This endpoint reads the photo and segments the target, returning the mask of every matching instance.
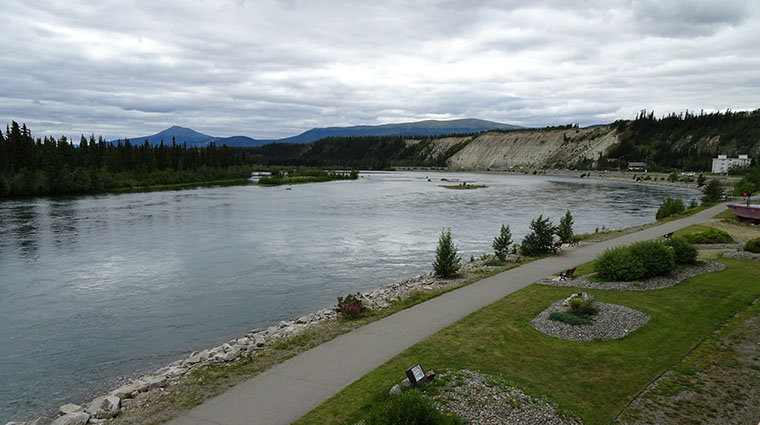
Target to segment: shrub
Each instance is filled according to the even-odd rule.
[[[438,411],[430,400],[422,396],[418,391],[412,390],[408,390],[403,392],[397,397],[388,399],[387,401],[372,408],[364,420],[365,425],[456,425],[464,423],[460,417],[452,414],[448,415]]]
[[[656,214],[656,219],[658,220],[677,214],[684,212],[686,208],[681,200],[676,198],[667,197],[660,206]]]
[[[716,244],[731,243],[735,241],[733,239],[727,232],[717,229],[712,228],[702,232],[689,234],[683,236],[689,243],[696,244]]]
[[[356,297],[352,294],[347,295],[345,298],[341,297],[337,297],[338,303],[338,311],[342,318],[349,320],[354,320],[360,318],[365,313],[366,309],[361,299],[361,295],[357,292]]]
[[[754,253],[760,253],[760,238],[755,238],[747,241],[744,246],[742,250]]]
[[[10,190],[11,188],[9,183],[6,178],[2,175],[0,173],[0,196],[6,196],[10,194]]]
[[[573,217],[568,209],[566,213],[560,220],[560,222],[556,230],[556,233],[559,238],[561,242],[565,243],[570,241],[574,237],[573,224]]]
[[[586,316],[590,316],[594,315],[598,313],[597,307],[593,304],[593,300],[589,298],[586,298],[579,296],[570,299],[568,305],[571,312],[577,315]]]
[[[668,273],[675,269],[675,262],[674,253],[661,242],[651,241],[645,241],[632,244],[629,248],[632,254],[639,259],[644,269],[644,278],[663,275]]]
[[[594,264],[595,271],[597,272],[598,276],[606,280],[615,281],[629,281],[638,279],[644,276],[645,270],[641,260],[634,256],[627,247],[616,247],[618,248],[609,249],[599,256]]]
[[[704,174],[700,173],[697,179],[697,186],[700,187],[704,186],[704,185],[706,181],[706,176],[705,178]]]
[[[695,264],[697,260],[697,249],[690,244],[686,239],[678,237],[668,239],[665,243],[666,246],[672,248],[674,257],[676,264]]]
[[[712,178],[703,190],[703,196],[702,198],[703,202],[715,202],[720,201],[723,196],[723,189],[718,180]]]
[[[495,254],[501,261],[505,261],[506,257],[509,252],[509,247],[512,243],[511,236],[511,232],[508,224],[506,227],[502,224],[499,236],[495,237],[492,246],[494,250]]]
[[[593,324],[593,320],[588,317],[579,316],[573,313],[569,312],[552,312],[549,316],[549,320],[559,321],[571,325],[575,326],[580,325],[588,325]]]
[[[520,248],[521,254],[527,256],[537,256],[557,252],[554,243],[554,238],[555,228],[548,217],[544,218],[540,214],[539,217],[533,220],[530,225],[532,232],[525,237],[522,242]]]
[[[436,252],[436,259],[433,265],[434,270],[437,275],[441,277],[447,277],[455,275],[458,271],[460,267],[460,258],[457,254],[457,250],[452,241],[450,230],[444,230],[441,234]]]

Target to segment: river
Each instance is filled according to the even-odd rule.
[[[194,351],[239,336],[250,330],[334,304],[337,296],[365,290],[430,270],[440,230],[449,227],[463,259],[487,253],[502,223],[509,224],[516,242],[527,233],[530,220],[542,213],[557,222],[568,208],[573,214],[577,233],[653,222],[656,209],[666,196],[677,196],[687,203],[701,194],[695,190],[612,181],[541,176],[431,172],[364,172],[359,180],[284,187],[231,186],[93,196],[35,198],[0,201],[0,422],[30,419],[69,401],[85,402],[123,377],[158,367]],[[443,178],[489,185],[485,189],[453,190],[440,187]]]

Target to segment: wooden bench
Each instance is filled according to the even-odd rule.
[[[674,232],[671,232],[664,235],[665,240],[666,239],[670,239],[673,236]]]
[[[560,280],[566,280],[572,278],[575,271],[576,271],[576,267],[573,267],[573,268],[566,270],[560,273],[559,278],[560,276]]]
[[[581,238],[579,237],[573,237],[569,242],[570,245],[573,246],[577,246],[581,240]]]
[[[561,250],[562,244],[564,244],[560,241],[558,241],[554,243],[554,250],[555,252]]]

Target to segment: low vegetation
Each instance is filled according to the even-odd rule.
[[[341,317],[346,320],[355,320],[363,316],[366,311],[366,309],[361,298],[361,294],[357,293],[355,297],[353,294],[348,294],[345,298],[341,297],[337,297],[337,310]]]
[[[734,241],[732,237],[725,231],[713,228],[710,228],[702,232],[696,233],[686,234],[682,237],[691,244],[720,244],[733,243]]]
[[[754,253],[760,253],[760,238],[757,238],[753,239],[747,240],[743,247],[743,250],[746,251]]]
[[[358,171],[353,170],[349,172],[341,171],[330,171],[313,168],[307,168],[303,169],[293,169],[288,171],[274,170],[271,176],[264,176],[259,179],[258,184],[266,186],[272,186],[288,184],[296,184],[324,182],[339,180],[354,180],[358,179]]]
[[[678,237],[672,237],[663,243],[668,247],[672,249],[676,264],[695,264],[697,261],[698,252],[696,248],[689,243],[686,239]]]
[[[606,251],[596,259],[595,270],[600,278],[611,281],[630,281],[668,274],[676,268],[676,256],[673,249],[661,242],[655,241],[644,241],[627,246],[610,249]]]
[[[464,424],[463,420],[457,416],[452,414],[443,414],[436,409],[432,401],[425,397],[417,390],[411,389],[402,392],[398,397],[391,397],[384,402],[378,404],[369,412],[364,420],[364,425],[459,425]]]
[[[573,326],[588,325],[593,324],[593,320],[589,317],[584,316],[580,316],[571,312],[553,312],[549,315],[549,319],[552,320],[562,322]]]
[[[667,197],[663,203],[659,207],[656,213],[656,219],[658,220],[666,218],[671,216],[677,214],[683,213],[686,209],[686,208],[682,200],[675,198]]]
[[[487,188],[488,186],[487,185],[483,185],[469,184],[465,182],[462,183],[457,185],[443,185],[442,187],[449,189],[459,190],[478,189],[483,188]]]

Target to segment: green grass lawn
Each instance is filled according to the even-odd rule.
[[[691,278],[673,287],[658,290],[637,292],[589,290],[600,301],[624,305],[648,313],[653,318],[639,330],[620,340],[584,343],[567,341],[545,335],[535,330],[529,321],[552,303],[575,292],[576,288],[532,285],[478,311],[416,345],[355,382],[299,420],[296,424],[355,424],[370,407],[386,399],[389,388],[403,379],[406,368],[419,362],[427,369],[474,370],[506,379],[533,394],[542,396],[558,403],[562,410],[579,415],[586,424],[604,424],[613,419],[628,402],[654,378],[680,360],[691,348],[737,312],[746,309],[760,294],[760,262],[724,259],[727,270]]]

